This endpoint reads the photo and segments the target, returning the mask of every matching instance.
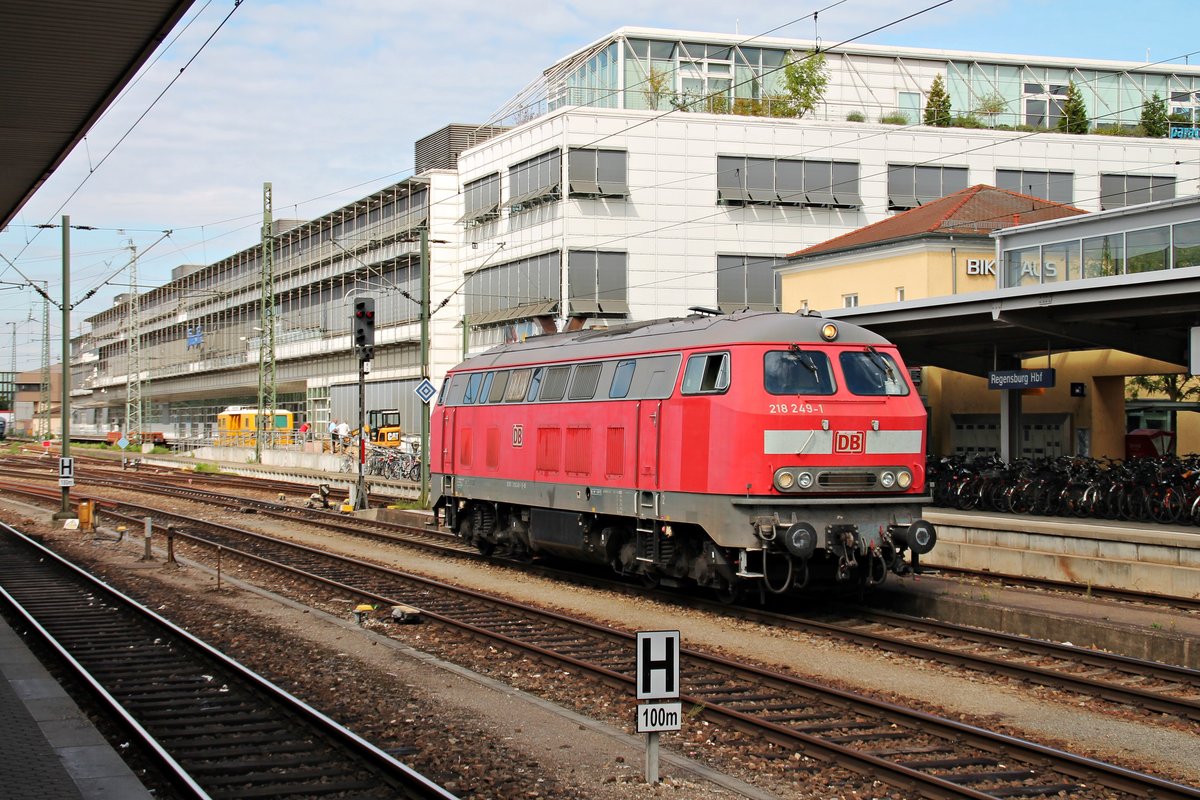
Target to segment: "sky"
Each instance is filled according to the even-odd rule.
[[[831,46],[847,40],[884,45],[1114,60],[1200,62],[1200,7],[1172,0],[1144,0],[1135,6],[1110,0],[809,0],[789,4],[706,0],[510,2],[378,0],[241,0],[198,0],[137,78],[0,235],[0,370],[11,370],[13,341],[19,372],[40,365],[43,300],[22,282],[45,281],[54,300],[62,298],[61,232],[35,228],[69,214],[71,225],[94,227],[71,234],[72,335],[80,333],[83,320],[111,306],[116,295],[129,289],[128,263],[136,247],[140,291],[164,284],[176,265],[213,263],[257,242],[261,223],[263,182],[272,182],[275,218],[311,219],[412,175],[414,141],[451,123],[486,124],[555,61],[625,25],[809,39]],[[51,361],[59,361],[60,311],[51,305]]]

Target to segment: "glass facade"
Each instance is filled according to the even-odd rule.
[[[1005,249],[1002,254],[1004,287],[1025,286],[1150,272],[1200,266],[1200,220],[1175,224],[1133,229],[1118,233],[1060,241],[1029,247]]]
[[[1200,119],[1200,76],[1174,73],[1169,64],[1153,69],[1090,69],[1009,61],[1005,63],[896,54],[826,51],[830,82],[823,104],[827,119],[844,119],[849,112],[859,112],[872,119],[901,114],[911,124],[920,124],[928,85],[913,85],[914,67],[934,66],[944,75],[954,117],[973,117],[988,128],[1054,129],[1061,118],[1070,83],[1078,87],[1094,128],[1136,129],[1144,103],[1156,94],[1167,103],[1167,111],[1190,121]],[[737,43],[619,35],[547,71],[546,108],[551,111],[569,105],[666,111],[671,109],[770,116],[773,100],[783,92],[783,65],[791,52],[801,56],[811,44],[799,41],[791,48],[752,46]]]
[[[1168,113],[1192,114],[1197,106],[1196,93],[1200,88],[1200,78],[1189,75],[1128,71],[1065,68],[1033,65],[1000,64],[977,61],[949,61],[946,70],[946,85],[955,114],[972,114],[991,127],[1009,127],[1054,128],[1060,119],[1069,84],[1073,83],[1080,92],[1094,127],[1132,129],[1139,124],[1143,103],[1156,94],[1165,101],[1176,95],[1181,102],[1168,102]]]

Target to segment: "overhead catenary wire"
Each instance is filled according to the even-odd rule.
[[[943,5],[951,0],[945,0],[945,2],[936,4],[927,8],[923,11],[916,12],[907,16],[865,32],[854,37],[845,40],[843,44],[854,41],[872,33],[883,29],[920,13],[924,13],[929,10]],[[607,240],[609,241],[603,243],[603,245],[610,245],[625,240],[639,236],[652,235],[657,232],[675,227],[678,225],[670,225],[647,231],[642,231],[615,239]],[[703,217],[699,217],[681,224],[687,224],[687,222],[693,222],[700,224],[716,215],[715,214]],[[976,148],[960,151],[960,153],[964,153],[971,152],[982,149],[989,146],[993,146],[1000,143],[989,143],[988,145],[984,145]],[[930,159],[924,162],[918,162],[923,164],[934,163],[938,160],[953,157],[954,154],[947,154],[949,155],[939,157],[935,159]],[[895,131],[888,131],[879,133],[871,134],[871,136],[884,136],[892,134]],[[313,200],[319,199],[337,194],[337,192],[333,192],[318,196],[317,198],[313,198]],[[366,182],[360,182],[349,189],[369,184],[375,181],[368,181]],[[806,156],[820,151],[817,149],[803,151]],[[812,13],[814,14],[798,18],[798,20],[802,20],[820,13],[820,11]],[[1028,136],[1032,136],[1039,135],[1044,132],[1040,131],[1028,134]],[[397,175],[404,174],[404,172],[397,172],[390,174],[389,178]],[[794,21],[778,27],[785,27],[796,22]],[[751,37],[743,41],[753,41],[756,37]],[[674,113],[674,109],[660,116],[664,116],[667,114]],[[688,179],[692,179],[702,176],[694,175]],[[1165,60],[1155,63],[1163,63],[1170,59],[1163,59]],[[826,9],[833,7],[836,3],[826,7]],[[604,140],[597,140],[593,143],[598,143]],[[1008,141],[1017,141],[1017,139],[1009,139]],[[232,220],[242,219],[243,218],[237,217]],[[254,227],[251,225],[247,225],[246,228]],[[229,234],[221,234],[224,235],[232,235],[233,231]],[[758,36],[764,36],[768,34],[761,34]],[[176,230],[185,228],[181,228],[177,226]],[[250,218],[251,215],[247,215],[246,218]],[[644,187],[632,187],[635,188],[646,188]],[[658,185],[666,185],[665,183],[663,184],[655,184]],[[210,225],[216,223],[206,223]],[[773,30],[778,30],[778,28],[774,28]],[[342,189],[341,191],[346,191],[346,189]],[[312,201],[303,201],[307,203]],[[448,202],[446,201],[438,201],[441,202]],[[834,46],[836,49],[837,45]]]

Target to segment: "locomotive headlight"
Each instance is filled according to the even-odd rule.
[[[776,481],[778,488],[785,490],[791,489],[795,483],[795,476],[790,472],[786,471],[782,471],[777,474]]]
[[[836,324],[832,322],[827,322],[822,325],[820,334],[823,340],[828,341],[834,341],[838,335],[838,329]]]
[[[894,487],[896,483],[896,474],[890,471],[885,471],[881,473],[880,478],[881,485],[886,489],[890,489]]]
[[[913,478],[911,473],[906,470],[899,470],[897,477],[897,483],[901,489],[907,489],[912,483]]]
[[[801,472],[796,477],[797,483],[801,489],[808,489],[812,487],[814,481],[811,473],[807,472]]]

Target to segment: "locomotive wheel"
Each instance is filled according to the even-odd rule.
[[[456,531],[457,536],[465,542],[470,543],[473,533],[473,526],[470,514],[462,514],[459,519]]]
[[[742,596],[742,588],[740,584],[732,584],[727,581],[721,581],[721,585],[714,590],[718,602],[723,605],[732,605],[738,602]]]

